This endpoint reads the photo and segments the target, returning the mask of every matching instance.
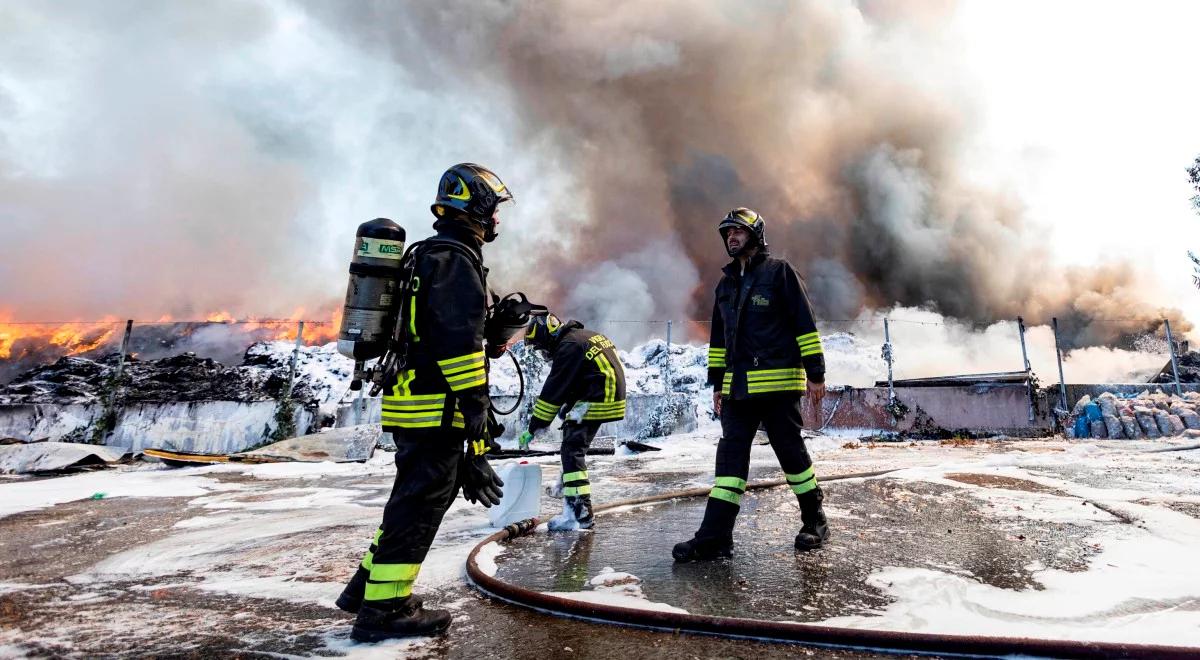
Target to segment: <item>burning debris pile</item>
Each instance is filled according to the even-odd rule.
[[[246,347],[256,342],[295,341],[297,329],[296,321],[238,320],[222,312],[196,322],[157,321],[150,323],[134,323],[129,338],[128,352],[148,360],[191,352],[227,365],[241,359]],[[75,356],[103,361],[104,357],[121,349],[123,322],[113,319],[95,323],[23,324],[7,323],[0,317],[0,385],[36,367],[49,364],[63,357]],[[308,322],[305,329],[305,340],[316,345],[332,341],[337,319],[332,324]]]
[[[1176,366],[1178,371],[1179,383],[1200,383],[1200,352],[1190,351],[1176,357]],[[1170,361],[1163,368],[1150,382],[1157,383],[1169,383],[1174,382]]]
[[[1144,391],[1132,399],[1121,398],[1107,391],[1094,399],[1085,395],[1075,405],[1067,423],[1067,436],[1076,438],[1153,439],[1182,436],[1191,437],[1200,437],[1200,393],[1189,392],[1179,396]]]
[[[260,402],[287,398],[317,415],[322,426],[332,420],[351,373],[353,364],[337,353],[332,344],[318,347],[301,347],[297,352],[296,374],[289,397],[288,386],[291,359],[294,345],[287,341],[255,342],[245,352],[240,366],[227,366],[210,358],[200,357],[191,352],[153,360],[127,358],[118,384],[115,380],[119,356],[114,354],[97,360],[75,356],[62,357],[52,364],[36,368],[19,376],[6,386],[0,386],[0,404],[69,404],[128,405],[140,403],[168,403],[209,401]]]

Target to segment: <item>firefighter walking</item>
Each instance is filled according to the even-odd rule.
[[[560,531],[591,528],[594,523],[591,498],[591,484],[587,471],[586,454],[602,423],[624,419],[626,409],[626,390],[624,372],[613,342],[601,334],[587,330],[576,320],[561,323],[552,313],[532,318],[525,339],[526,345],[547,355],[552,361],[551,371],[534,405],[528,430],[519,437],[519,447],[527,447],[532,438],[547,429],[556,416],[563,417],[561,449],[563,512],[547,523],[550,530]]]
[[[715,478],[700,527],[691,540],[679,543],[673,549],[674,560],[684,562],[732,556],[732,533],[748,477],[752,440],[761,423],[764,427],[788,482],[798,500],[802,525],[793,543],[798,551],[819,548],[829,535],[822,506],[823,496],[802,437],[801,397],[807,392],[817,411],[824,392],[824,356],[803,281],[788,262],[769,256],[763,217],[748,208],[731,210],[718,227],[732,261],[723,269],[724,275],[716,287],[708,361],[709,384],[714,387],[713,406],[722,423],[722,437],[717,446]]]
[[[470,163],[453,166],[442,176],[433,208],[436,236],[411,247],[412,269],[402,291],[397,338],[392,349],[404,357],[402,367],[385,379],[382,412],[383,430],[393,435],[396,447],[396,477],[381,524],[356,573],[337,600],[337,607],[357,615],[351,638],[364,642],[441,632],[451,624],[449,612],[425,609],[412,588],[442,519],[461,486],[466,499],[489,506],[499,502],[502,484],[489,465],[485,454],[493,444],[489,422],[490,403],[484,341],[488,301],[482,245],[497,238],[498,208],[513,198],[499,178],[488,169]]]

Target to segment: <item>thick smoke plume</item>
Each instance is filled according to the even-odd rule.
[[[518,203],[489,254],[497,289],[523,289],[555,304],[563,314],[587,320],[632,321],[707,317],[718,269],[726,260],[714,227],[729,208],[748,205],[768,217],[771,248],[800,267],[821,316],[840,319],[895,305],[919,307],[978,326],[1023,314],[1033,324],[1059,316],[1072,345],[1091,345],[1154,329],[1166,314],[1183,333],[1191,328],[1177,313],[1144,305],[1137,270],[1126,264],[1074,270],[1057,267],[1023,218],[1019,199],[969,182],[966,146],[975,127],[970,89],[954,66],[953,3],[868,1],[595,3],[446,0],[439,2],[204,4],[135,2],[6,4],[0,12],[0,281],[5,283],[0,312],[22,317],[187,314],[217,310],[274,316],[331,309],[339,298],[353,227],[378,214],[396,218],[418,237],[428,232],[428,207],[439,172],[456,161],[478,161],[495,169],[516,193]]]

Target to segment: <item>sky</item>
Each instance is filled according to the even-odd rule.
[[[1158,280],[1146,283],[1147,293],[1183,309],[1192,321],[1200,320],[1200,294],[1191,284],[1186,249],[1200,250],[1200,217],[1189,201],[1192,194],[1184,170],[1200,152],[1200,85],[1196,84],[1195,26],[1200,25],[1200,2],[1103,2],[1083,3],[1015,1],[999,2],[967,0],[959,9],[955,22],[961,32],[963,65],[973,78],[981,129],[975,153],[982,166],[975,176],[1006,182],[1018,191],[1030,219],[1046,228],[1046,241],[1061,262],[1084,264],[1125,256],[1149,264]]]
[[[418,238],[428,233],[428,205],[437,176],[453,161],[493,162],[518,197],[495,253],[501,273],[534,288],[554,271],[579,281],[596,274],[630,283],[593,312],[609,318],[655,318],[665,284],[708,285],[687,259],[657,258],[680,250],[672,245],[567,273],[554,257],[603,233],[605,248],[627,244],[635,230],[592,217],[605,203],[573,204],[588,152],[629,145],[602,143],[554,115],[556,97],[528,101],[546,67],[562,66],[561,76],[584,72],[595,87],[680,66],[716,15],[733,30],[745,30],[756,5],[709,3],[691,19],[704,29],[665,25],[645,6],[622,2],[564,36],[525,30],[528,71],[437,58],[420,43],[428,29],[463,8],[472,19],[456,37],[468,44],[488,38],[488,25],[503,24],[522,3],[364,4],[379,13],[353,12],[340,3],[283,1],[158,4],[118,0],[108,3],[11,2],[0,6],[0,272],[0,281],[20,283],[0,293],[0,318],[191,315],[228,308],[235,315],[288,316],[340,299],[353,225],[380,214],[398,219]],[[863,84],[876,84],[882,60],[915,89],[956,104],[956,177],[1019,201],[1023,218],[1059,264],[1108,265],[1123,259],[1138,263],[1139,297],[1149,304],[1178,307],[1200,324],[1200,294],[1191,285],[1186,248],[1200,249],[1200,218],[1191,207],[1184,169],[1200,153],[1199,90],[1189,69],[1200,2],[1081,3],[864,0],[860,3],[810,3],[803,16],[838,31],[843,50],[873,68]],[[573,280],[555,295],[566,304],[589,305],[599,292]],[[869,16],[905,15],[886,31],[854,15],[859,7]],[[523,113],[544,111],[552,121],[534,131]],[[614,116],[565,115],[621,125],[620,104]],[[1006,253],[995,270],[1020,269],[1019,257]],[[667,273],[657,283],[640,276],[655,268]],[[637,188],[611,194],[640,200]],[[657,37],[679,33],[678,44]],[[926,14],[940,22],[919,25]]]

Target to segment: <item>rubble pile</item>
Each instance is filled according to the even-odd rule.
[[[1094,399],[1086,395],[1076,403],[1066,424],[1067,437],[1076,438],[1143,439],[1156,439],[1170,437],[1200,437],[1200,393],[1188,392],[1181,396],[1155,392],[1144,391],[1132,398],[1122,398],[1110,392],[1102,393]]]
[[[283,341],[251,345],[241,366],[230,367],[209,358],[202,358],[190,353],[152,360],[126,359],[119,384],[113,381],[119,356],[112,355],[96,360],[74,356],[61,358],[52,364],[36,368],[19,376],[6,386],[0,387],[0,403],[19,404],[42,403],[99,403],[111,399],[115,391],[123,403],[154,402],[225,401],[250,402],[278,399],[286,392],[290,358],[270,355],[272,345]],[[301,403],[322,404],[329,397],[331,388],[320,378],[311,377],[306,371],[298,370],[291,399]]]
[[[1200,352],[1190,351],[1181,355],[1176,356],[1176,366],[1180,383],[1200,383]],[[1168,362],[1156,377],[1150,382],[1159,383],[1170,383],[1174,381],[1170,363]]]

